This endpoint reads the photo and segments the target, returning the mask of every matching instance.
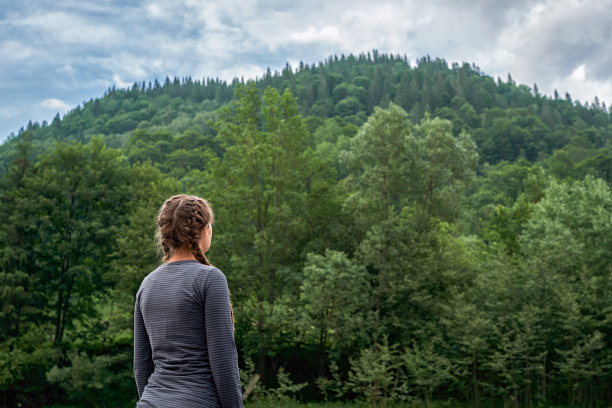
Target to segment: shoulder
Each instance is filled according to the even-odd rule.
[[[159,274],[161,269],[165,266],[162,264],[159,266],[154,270],[145,276],[142,281],[136,294],[136,300],[138,301],[142,293],[151,283],[151,281],[155,279],[155,276]]]
[[[227,288],[227,281],[223,272],[216,267],[202,264],[198,264],[195,269],[197,272],[194,276],[193,282],[194,284],[193,290],[200,295],[202,299],[203,299],[208,291],[215,288],[223,287]]]
[[[227,281],[226,277],[222,271],[218,267],[202,265],[202,272],[200,276],[204,284],[205,289],[212,285],[219,285],[217,284],[227,285]]]
[[[213,266],[209,266],[207,271],[209,278],[216,279],[221,279],[225,280],[226,278],[224,273],[218,268]]]

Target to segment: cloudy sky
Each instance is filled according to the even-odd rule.
[[[426,55],[443,58],[448,62],[473,62],[489,75],[506,79],[508,72],[519,83],[531,86],[536,82],[541,92],[551,95],[554,89],[583,101],[592,101],[595,96],[612,106],[612,0],[431,0],[427,1],[405,0],[317,0],[307,1],[285,0],[119,0],[0,0],[0,140],[29,122],[50,120],[57,112],[61,114],[89,99],[99,97],[111,86],[123,87],[137,81],[190,76],[194,78],[215,77],[230,80],[234,77],[255,78],[269,68],[279,70],[288,62],[294,66],[301,61],[315,64],[333,54],[366,52],[375,49],[384,52],[406,54],[410,60]]]

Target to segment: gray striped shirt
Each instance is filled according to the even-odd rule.
[[[230,311],[229,294],[226,278],[219,269],[201,264],[195,259],[162,264],[144,279],[136,296],[134,316],[134,371],[139,397],[138,407],[165,408],[175,407],[188,408],[193,407],[228,408],[243,407],[235,344]]]

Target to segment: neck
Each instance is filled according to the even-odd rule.
[[[173,254],[168,260],[167,262],[173,262],[187,260],[194,260],[196,259],[194,255],[192,254],[190,250],[182,249],[183,248],[176,250]]]

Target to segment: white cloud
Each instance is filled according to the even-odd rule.
[[[19,114],[20,113],[17,109],[10,107],[3,107],[1,108],[0,109],[0,117],[5,119],[9,119]]]
[[[0,92],[0,106],[11,106],[11,100],[29,94],[28,104],[38,109],[28,113],[44,112],[39,101],[51,94],[60,98],[46,104],[48,109],[68,109],[66,101],[77,101],[99,96],[111,85],[124,88],[137,81],[189,76],[197,78],[218,77],[229,81],[236,77],[253,78],[262,76],[268,67],[273,71],[282,69],[288,60],[295,69],[300,60],[312,65],[334,54],[357,54],[374,50],[408,56],[411,61],[428,54],[452,62],[474,62],[488,74],[505,78],[509,71],[518,83],[537,84],[541,91],[550,95],[556,87],[561,95],[567,91],[575,98],[591,101],[595,95],[612,106],[612,25],[611,0],[501,0],[497,1],[439,0],[420,2],[413,0],[381,0],[375,3],[365,0],[314,0],[307,2],[283,0],[226,0],[222,2],[195,0],[142,0],[134,2],[63,0],[59,2],[28,1],[14,3],[0,18],[0,73],[3,77]],[[18,128],[16,113],[2,107],[0,118],[14,115],[9,127]]]
[[[310,25],[306,30],[295,32],[290,35],[290,38],[294,41],[298,43],[308,43],[319,42],[336,43],[340,42],[340,31],[338,27],[331,26],[327,26],[320,28],[316,28]]]
[[[585,80],[586,78],[586,67],[584,64],[580,64],[571,74],[570,77],[572,80],[581,82]]]
[[[161,6],[155,3],[151,3],[145,8],[149,16],[155,19],[163,19],[163,18],[168,15],[166,14]]]
[[[75,70],[71,65],[67,64],[62,67],[57,69],[56,71],[59,73],[63,73],[71,75],[75,73]]]
[[[612,63],[612,40],[611,36],[612,16],[610,12],[611,1],[579,0],[545,0],[530,8],[522,18],[518,18],[503,30],[498,39],[499,50],[489,62],[495,72],[511,72],[517,82],[530,84],[537,83],[540,89],[549,94],[556,88],[561,93],[568,91],[574,96],[592,100],[598,87],[602,87],[605,93],[606,85],[612,78],[612,72],[608,69]]]
[[[112,44],[116,44],[122,41],[123,37],[120,27],[116,27],[108,24],[101,24],[92,19],[77,14],[60,11],[52,11],[48,12],[36,13],[13,22],[14,25],[39,34],[43,36],[42,41],[52,41],[54,46],[64,46],[68,44],[84,44],[89,45]]]
[[[46,109],[59,111],[63,112],[68,111],[71,107],[70,105],[63,101],[55,98],[50,98],[42,101],[40,104],[41,107]]]
[[[0,45],[0,58],[5,61],[18,61],[34,57],[37,53],[34,48],[19,41],[13,40],[5,40]]]
[[[122,81],[119,75],[115,74],[114,73],[112,77],[113,81],[113,82],[116,87],[121,89],[125,88],[129,88],[133,85],[131,83],[125,82]]]
[[[219,74],[219,78],[228,82],[231,82],[235,78],[244,78],[245,81],[257,78],[262,78],[266,71],[265,68],[257,65],[245,64],[247,65],[233,67],[231,68],[221,70]]]
[[[408,38],[408,33],[418,27],[428,25],[432,18],[429,14],[407,2],[388,2],[386,3],[366,3],[357,8],[349,8],[340,14],[340,23],[343,29],[343,37],[347,39],[344,46],[346,52],[350,52],[354,49],[364,50],[378,49],[382,51],[399,52],[403,47],[410,46],[412,41]]]
[[[569,92],[574,100],[580,100],[583,102],[592,102],[597,95],[600,102],[605,102],[607,106],[612,106],[612,80],[596,80],[589,72],[585,64],[580,64],[573,72],[567,76],[562,78],[555,78],[550,85],[553,89],[557,89],[562,96],[565,92]]]

